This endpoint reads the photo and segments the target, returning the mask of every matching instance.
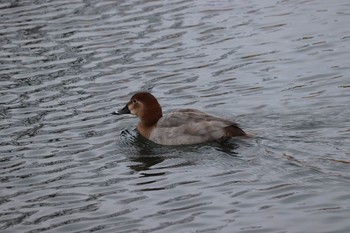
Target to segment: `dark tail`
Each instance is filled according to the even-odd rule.
[[[250,135],[246,133],[237,125],[232,125],[228,126],[224,128],[225,132],[225,138],[229,138],[234,137],[243,136],[250,137]]]

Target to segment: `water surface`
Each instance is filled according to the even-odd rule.
[[[350,200],[350,118],[350,67],[350,5],[347,0],[268,1],[118,1],[98,0],[77,1],[59,0],[21,1],[0,2],[0,163],[1,169],[0,232],[143,232],[289,232],[349,232]],[[250,140],[243,139],[181,147],[166,147],[155,145],[139,137],[135,131],[136,119],[125,116],[114,116],[109,113],[124,106],[133,93],[140,90],[152,92],[158,98],[165,111],[179,107],[195,108],[236,121],[247,131],[252,132],[257,136]]]

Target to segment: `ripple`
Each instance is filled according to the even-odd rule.
[[[60,0],[56,1],[16,1],[0,3],[0,104],[0,161],[1,199],[0,226],[1,232],[181,232],[304,232],[309,229],[318,232],[348,232],[349,200],[349,119],[348,69],[350,35],[348,30],[349,14],[343,13],[350,7],[347,2],[307,1],[294,2],[286,1],[253,2],[209,1],[77,1]],[[184,106],[196,108],[236,121],[257,136],[250,140],[235,140],[183,147],[162,147],[146,140],[135,131],[137,120],[126,116],[113,116],[109,114],[124,105],[133,93],[140,90],[150,91],[155,94],[166,111]]]

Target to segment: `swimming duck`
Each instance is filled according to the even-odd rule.
[[[130,100],[123,109],[114,112],[114,114],[132,114],[138,117],[140,121],[137,126],[138,132],[144,137],[158,144],[165,145],[174,145],[195,144],[218,140],[225,140],[233,137],[242,136],[249,136],[235,122],[210,115],[201,111],[194,109],[180,109],[174,110],[163,116],[162,109],[156,98],[151,94],[147,92],[140,92],[133,95]]]

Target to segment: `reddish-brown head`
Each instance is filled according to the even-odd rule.
[[[160,105],[155,97],[151,94],[147,92],[140,92],[135,94],[134,94],[130,100],[127,105],[127,109],[128,109],[130,113],[135,115],[140,119],[141,123],[147,126],[150,126],[155,125],[162,116],[162,110]]]

